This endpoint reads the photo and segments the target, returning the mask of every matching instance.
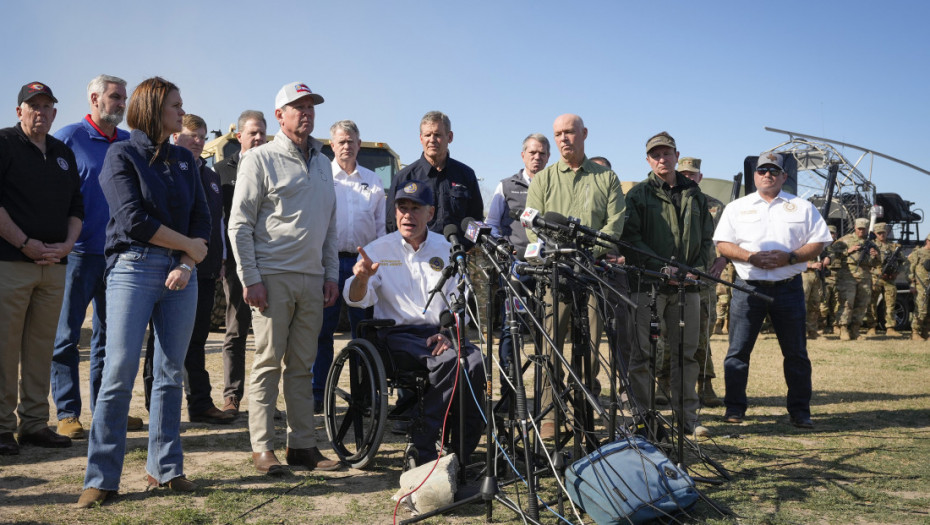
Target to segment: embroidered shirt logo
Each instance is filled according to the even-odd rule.
[[[69,168],[69,163],[63,158],[58,156],[57,161],[57,162],[60,168],[63,170],[67,171]]]
[[[444,268],[444,263],[443,259],[437,256],[438,257],[432,257],[429,261],[429,267],[435,271],[440,271]]]
[[[184,161],[180,161],[179,164],[180,169],[186,171],[188,170],[188,163]]]
[[[218,185],[214,182],[211,182],[211,188],[216,194],[220,194],[220,189]]]

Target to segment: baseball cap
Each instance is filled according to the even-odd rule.
[[[322,96],[313,92],[306,84],[298,82],[292,82],[285,85],[280,89],[275,98],[275,109],[280,109],[284,106],[306,96],[310,96],[315,105],[323,104],[324,100]]]
[[[863,218],[857,218],[855,221],[855,228],[868,228],[869,226],[869,219]]]
[[[17,106],[37,95],[43,94],[51,98],[53,102],[57,103],[58,102],[57,98],[53,95],[51,88],[44,84],[39,82],[32,82],[22,86],[18,96]]]
[[[834,225],[829,225],[828,228],[829,232],[836,234],[837,232],[837,227]]]
[[[760,167],[764,165],[776,165],[779,169],[784,170],[784,156],[778,153],[768,151],[760,154],[758,160],[757,167]]]
[[[881,222],[875,224],[873,230],[876,233],[887,233],[887,223]]]
[[[689,157],[684,157],[679,160],[677,170],[679,171],[683,171],[699,173],[701,172],[701,159],[697,158]]]
[[[677,150],[676,144],[674,139],[671,135],[664,131],[655,135],[649,139],[646,144],[646,149],[647,153],[656,147],[663,146],[667,146]]]
[[[423,205],[432,206],[434,203],[432,190],[427,183],[417,180],[411,180],[404,183],[398,190],[395,195],[395,202],[404,199],[413,201]]]

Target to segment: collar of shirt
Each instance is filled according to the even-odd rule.
[[[100,136],[106,140],[111,143],[116,140],[118,136],[116,126],[114,129],[112,136],[107,136],[97,125],[93,120],[90,114],[87,114],[85,118],[89,125],[93,127],[97,131]]]
[[[528,184],[530,184],[532,179],[526,174],[526,170],[525,168],[520,170],[520,173],[524,181]]]
[[[334,175],[334,179],[344,179],[351,178],[360,179],[361,177],[358,168],[358,164],[356,161],[356,167],[350,174],[343,169],[334,158],[331,162],[332,171]]]

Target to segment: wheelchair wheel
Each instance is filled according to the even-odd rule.
[[[386,377],[383,364],[379,354],[372,344],[362,339],[357,339],[350,342],[335,358],[329,371],[324,394],[324,417],[327,435],[334,450],[341,460],[353,468],[363,468],[371,462],[380,447],[386,426],[387,410],[387,394]]]

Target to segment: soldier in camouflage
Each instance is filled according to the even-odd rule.
[[[836,279],[836,273],[840,267],[840,262],[835,258],[830,258],[830,246],[824,250],[819,259],[827,261],[825,269],[823,272],[823,286],[821,294],[821,299],[819,315],[819,320],[823,335],[834,334],[835,315],[837,304]],[[828,228],[835,243],[838,236],[836,226],[830,224]]]
[[[865,324],[868,328],[867,336],[877,336],[878,315],[877,306],[879,297],[883,297],[886,334],[888,336],[898,336],[902,335],[895,329],[896,322],[893,315],[893,307],[897,299],[897,291],[895,282],[903,257],[900,257],[900,245],[887,240],[889,227],[886,223],[876,223],[873,229],[876,236],[875,242],[881,257],[881,264],[872,268],[872,276],[873,282],[872,295]],[[892,263],[893,267],[888,274],[884,274],[884,269],[897,250],[899,260]]]
[[[731,296],[731,291],[730,287],[722,284],[716,284],[717,301],[716,308],[716,321],[714,327],[713,333],[719,335],[728,333],[729,307]],[[728,262],[720,276],[721,279],[728,282],[733,282],[735,275],[735,270],[731,262]]]
[[[914,312],[912,320],[912,340],[926,341],[928,336],[928,287],[930,287],[930,235],[928,235],[923,246],[915,249],[907,258],[909,264],[908,275],[911,293],[914,297]]]
[[[824,259],[820,258],[814,261],[808,261],[806,270],[802,274],[802,280],[805,299],[807,316],[806,322],[807,339],[812,340],[819,338],[818,328],[821,300],[823,288],[823,281],[821,277],[821,271],[829,264],[829,257]]]
[[[830,246],[831,257],[837,259],[840,263],[836,276],[836,287],[838,296],[837,323],[839,327],[840,340],[854,340],[858,338],[860,328],[870,301],[872,285],[871,271],[873,267],[880,265],[880,253],[873,247],[867,247],[868,239],[866,234],[869,226],[869,219],[859,218],[855,220],[855,231],[843,237]],[[869,251],[863,253],[864,248]]]

